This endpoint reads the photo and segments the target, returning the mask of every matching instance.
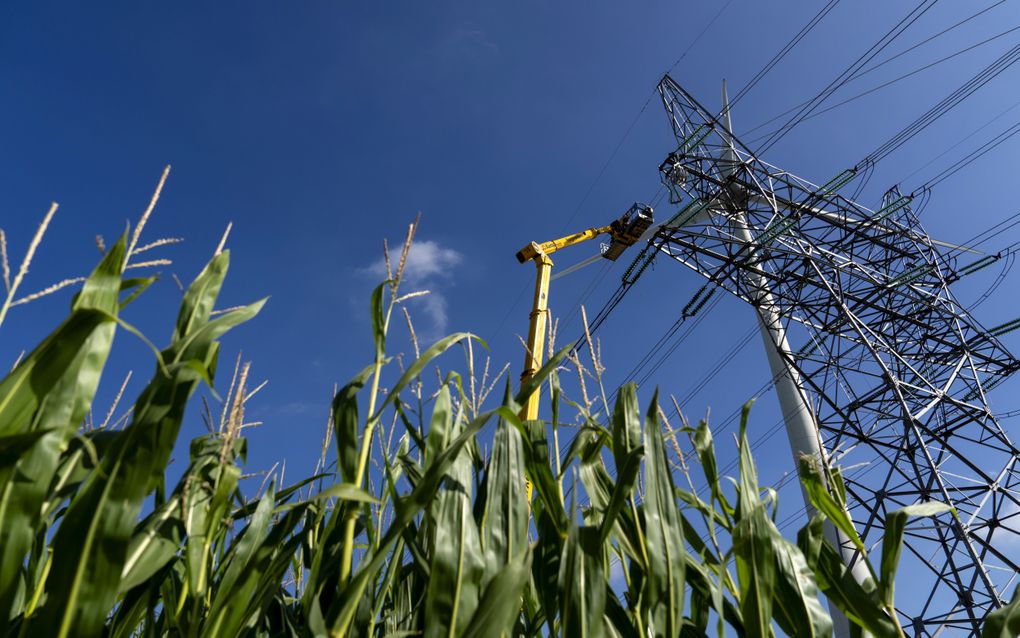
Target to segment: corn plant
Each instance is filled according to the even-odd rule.
[[[152,378],[138,395],[123,428],[85,427],[117,330],[139,333],[121,315],[153,279],[124,277],[138,234],[124,236],[111,247],[75,296],[69,316],[0,382],[0,634],[11,636],[721,636],[831,636],[832,623],[820,595],[846,615],[857,635],[904,637],[894,609],[895,576],[905,520],[942,511],[939,503],[922,503],[892,515],[876,569],[849,520],[839,471],[805,462],[800,472],[817,513],[792,541],[774,525],[779,505],[776,492],[760,487],[746,432],[750,406],[745,407],[737,440],[739,472],[733,481],[720,476],[709,424],[673,428],[665,419],[654,393],[642,409],[635,385],[624,385],[610,408],[590,339],[591,373],[566,349],[553,353],[537,375],[515,392],[506,382],[498,401],[489,400],[503,375],[477,374],[478,337],[456,332],[407,359],[391,353],[391,320],[399,309],[413,330],[400,285],[415,226],[411,227],[396,268],[370,297],[374,357],[334,395],[321,465],[288,487],[269,479],[257,490],[243,486],[248,365],[237,365],[223,399],[221,419],[191,442],[187,469],[170,490],[166,468],[197,388],[215,383],[222,334],[257,314],[263,302],[221,312],[213,311],[229,265],[229,252],[219,250],[183,294],[169,345],[155,352]],[[867,563],[869,578],[856,582],[823,534],[825,520],[844,532]],[[988,617],[985,636],[1016,635],[1020,619],[1020,597]],[[525,401],[540,385],[548,386],[547,421],[522,421],[518,416]],[[578,375],[579,398],[571,399],[560,377],[570,361]],[[464,373],[440,368],[459,352],[465,357]],[[588,399],[586,379],[597,382],[601,403]],[[689,460],[681,452],[681,439],[695,451]],[[529,502],[525,478],[535,486]]]

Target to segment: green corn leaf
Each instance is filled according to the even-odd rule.
[[[62,638],[72,634],[85,637],[97,635],[114,604],[133,528],[146,495],[161,482],[183,418],[187,400],[202,378],[188,362],[199,362],[212,375],[218,352],[217,338],[228,329],[255,316],[263,302],[225,313],[212,321],[208,319],[227,268],[228,252],[215,256],[185,294],[174,340],[165,352],[170,377],[158,372],[136,401],[131,424],[118,435],[99,467],[86,481],[71,503],[53,539],[54,560],[47,600],[41,612],[33,617],[29,630],[36,634]]]
[[[341,480],[347,483],[353,483],[356,470],[358,455],[358,432],[360,424],[358,413],[357,395],[364,386],[374,370],[374,364],[366,367],[340,390],[333,399],[332,412],[335,444],[337,449],[338,464]]]
[[[1002,607],[990,613],[985,619],[982,631],[981,638],[1013,638],[1020,635],[1020,585],[1014,591],[1011,601]]]
[[[658,418],[658,392],[653,397],[646,414],[644,436],[647,459],[645,467],[644,531],[647,548],[648,566],[643,599],[648,611],[648,629],[654,636],[676,636],[679,632],[683,617],[685,578],[686,552],[683,542],[683,529],[674,494],[674,485],[664,449]]]
[[[426,615],[425,638],[441,638],[458,635],[463,627],[467,626],[478,604],[484,570],[484,563],[478,531],[471,511],[472,489],[471,466],[466,453],[462,452],[453,459],[448,468],[443,484],[431,506],[432,517],[435,522],[434,541],[431,554],[430,574],[425,602]],[[458,433],[453,423],[448,433],[451,439]],[[442,458],[438,453],[436,459]]]
[[[274,484],[270,482],[265,493],[259,500],[256,509],[246,527],[239,535],[230,551],[231,557],[220,567],[216,585],[216,594],[209,614],[210,624],[214,626],[219,622],[217,615],[222,614],[231,594],[236,591],[235,585],[252,566],[256,553],[268,534],[275,503]]]
[[[388,406],[395,402],[401,392],[410,382],[419,377],[424,368],[433,360],[455,344],[466,339],[471,339],[480,343],[483,347],[486,345],[484,341],[471,333],[459,332],[450,335],[438,341],[423,352],[405,371],[394,385],[390,388],[389,392],[377,411],[375,415],[370,415],[371,420],[376,420],[385,410]]]
[[[340,500],[347,501],[365,503],[379,503],[378,499],[372,496],[363,490],[348,483],[338,483],[331,486],[324,488],[315,494],[314,500],[323,500],[333,498]]]
[[[489,582],[461,638],[485,638],[490,636],[513,635],[514,624],[520,614],[522,593],[528,581],[531,568],[531,552],[526,548],[511,558]]]
[[[160,588],[173,579],[173,563],[158,572],[143,586],[135,587],[126,591],[120,601],[116,612],[107,624],[106,630],[108,638],[131,638],[139,635],[138,628],[147,615],[151,615],[160,594]],[[149,633],[155,633],[152,628]],[[156,623],[151,622],[150,627]]]
[[[385,281],[377,286],[373,291],[371,298],[371,311],[373,331],[373,340],[375,345],[376,355],[376,361],[381,361],[385,355],[386,321],[386,317],[383,305],[384,290],[390,285],[391,281]]]
[[[136,530],[130,542],[119,585],[119,592],[123,593],[143,583],[165,567],[177,555],[183,536],[183,524],[179,517],[181,509],[180,497],[175,495],[146,517]]]
[[[603,567],[603,555],[598,528],[578,525],[572,521],[562,552],[558,583],[560,603],[560,623],[562,635],[583,638],[598,638],[604,634],[605,624],[603,618],[605,608],[606,590]]]
[[[532,378],[523,383],[515,397],[515,403],[519,406],[524,405],[531,394],[541,386],[545,381],[557,368],[570,351],[570,347],[565,347],[556,352],[535,374]]]
[[[281,511],[281,506],[302,489],[310,484],[330,476],[330,474],[324,473],[320,473],[306,477],[295,483],[290,485],[276,493],[277,512]],[[257,500],[236,508],[230,516],[235,520],[243,519],[251,515],[257,505]],[[354,497],[349,500],[359,500]],[[319,496],[318,492],[315,496]]]
[[[641,445],[641,421],[635,383],[628,383],[619,389],[612,417],[612,430],[613,452],[617,467],[623,467],[630,452]]]
[[[949,511],[955,514],[955,510],[947,504],[939,502],[925,502],[908,506],[893,512],[886,516],[878,589],[880,599],[889,609],[893,608],[894,602],[895,575],[902,549],[902,543],[906,523],[909,517],[928,517]]]
[[[559,486],[552,472],[550,453],[545,428],[540,421],[529,421],[523,422],[515,418],[514,423],[521,435],[524,448],[525,464],[528,477],[532,480],[534,487],[534,501],[540,502],[543,510],[548,512],[560,535],[564,535],[568,526],[567,516],[560,498]]]
[[[624,509],[633,495],[639,473],[642,460],[644,456],[644,448],[640,446],[633,449],[622,459],[623,463],[617,466],[617,478],[612,495],[605,509],[605,513],[601,525],[600,537],[604,543],[616,526],[620,514]]]
[[[543,608],[549,636],[557,635],[554,630],[555,612],[559,607],[560,593],[558,585],[563,547],[562,537],[550,514],[542,509],[533,511],[537,535],[532,566],[532,580],[535,586],[537,598]]]
[[[389,553],[411,520],[431,503],[447,470],[459,454],[461,450],[493,416],[500,416],[515,425],[519,425],[519,420],[513,412],[504,406],[481,414],[466,425],[464,429],[430,465],[412,492],[395,504],[393,521],[378,542],[374,554],[356,573],[328,612],[327,622],[332,634],[344,635],[350,629],[357,607],[370,579],[374,578],[386,560]]]
[[[111,249],[90,276],[75,299],[70,316],[0,382],[0,438],[24,435],[37,438],[0,466],[0,631],[6,626],[7,620],[18,613],[17,602],[22,586],[22,565],[41,524],[43,505],[63,451],[90,407],[114,337],[121,275],[126,244],[123,236]],[[29,442],[23,437],[20,444]]]
[[[120,285],[120,292],[130,291],[119,303],[119,309],[122,310],[133,301],[158,280],[158,276],[152,276],[148,277],[123,279]]]
[[[563,464],[559,478],[562,478],[569,469],[569,462],[576,458],[584,465],[596,462],[601,463],[601,453],[607,441],[611,441],[611,436],[602,429],[585,424],[579,430],[571,442],[566,453],[561,460]]]
[[[480,523],[481,540],[484,551],[487,581],[499,572],[517,556],[527,550],[529,514],[524,479],[524,455],[523,442],[519,431],[501,419],[497,424],[493,439],[493,445],[484,480],[484,507]]]
[[[820,638],[832,636],[833,622],[819,601],[819,590],[813,574],[799,548],[782,537],[778,529],[773,526],[771,530],[773,553],[776,560],[776,577],[774,614],[778,624],[789,635],[795,635],[807,638]]]
[[[186,535],[185,558],[190,594],[199,597],[205,597],[212,545],[225,530],[222,523],[226,520],[230,497],[234,493],[240,474],[239,469],[230,462],[221,462],[221,441],[207,434],[192,441],[190,454],[191,460],[186,477],[181,483],[179,492]]]
[[[5,468],[9,466],[13,467],[23,455],[32,450],[39,440],[48,435],[57,432],[53,429],[44,429],[27,432],[7,435],[0,437],[0,467]]]
[[[229,266],[230,251],[226,250],[212,258],[203,270],[187,289],[183,297],[179,311],[172,342],[182,342],[190,335],[196,332],[197,328],[205,324],[209,321]]]
[[[841,492],[841,482],[835,480],[832,488],[836,495],[841,500],[837,500],[826,486],[819,469],[811,458],[800,458],[800,475],[802,483],[805,487],[812,505],[820,512],[826,516],[838,530],[842,531],[862,555],[866,555],[866,550],[845,507],[845,497]]]
[[[723,619],[738,635],[743,636],[745,632],[741,611],[730,599],[726,598],[718,583],[711,574],[712,570],[696,560],[694,556],[688,553],[685,568],[685,576],[690,587],[700,595],[713,601],[713,605],[719,618],[719,635],[723,636]]]
[[[856,581],[837,550],[831,546],[824,537],[823,526],[824,517],[819,515],[814,517],[798,534],[798,544],[820,588],[830,602],[840,609],[848,619],[867,630],[876,638],[900,638],[898,626],[889,618],[876,596]]]
[[[750,404],[744,406],[739,435],[739,458],[740,472],[738,498],[737,522],[733,530],[733,552],[735,556],[743,621],[748,636],[764,638],[769,638],[771,633],[772,601],[776,586],[776,561],[771,535],[774,527],[760,498],[758,479],[746,435],[747,418]]]
[[[641,550],[642,544],[633,509],[627,507],[628,497],[633,491],[638,476],[631,478],[630,473],[633,468],[627,467],[618,471],[617,482],[613,481],[599,457],[581,464],[579,475],[596,514],[602,512],[601,522],[597,516],[591,517],[600,527],[600,538],[607,539],[611,535],[628,557],[645,567],[644,555]],[[644,447],[631,453],[637,462],[639,472]]]
[[[444,384],[436,395],[431,419],[427,435],[424,462],[425,467],[429,466],[433,460],[439,456],[455,436],[451,397],[449,386]]]
[[[291,534],[304,517],[303,507],[288,510],[270,529],[269,525],[275,506],[274,494],[270,489],[262,498],[267,504],[263,510],[261,501],[249,526],[242,533],[228,554],[222,579],[212,586],[214,595],[200,635],[210,637],[242,635],[242,630],[253,628],[253,623],[271,602],[290,563],[290,558],[300,543],[300,538]]]
[[[716,518],[725,519],[726,523],[719,521],[725,529],[729,529],[733,510],[721,488],[713,439],[707,421],[702,420],[694,433],[693,440],[694,446],[711,495],[711,503],[719,503],[719,509],[709,508],[720,515],[710,517],[709,533],[715,540],[715,528],[714,523]]]
[[[607,623],[607,633],[622,638],[640,638],[640,634],[631,617],[627,610],[623,607],[616,595],[607,584],[605,615]]]

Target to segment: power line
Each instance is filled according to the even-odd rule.
[[[860,73],[858,77],[862,76],[875,70],[910,52],[980,16],[994,8],[1005,3],[1007,0],[998,0],[998,1],[956,23],[904,50],[866,69]]]
[[[995,122],[1020,105],[1020,101],[1017,101],[1007,108],[983,124],[966,135],[944,151],[934,157],[907,176],[903,181],[906,181],[955,149]]]
[[[709,22],[705,26],[688,46],[671,66],[668,72],[670,72],[678,66],[679,64],[714,24],[725,11],[732,4],[733,0],[727,0],[727,2],[723,5]]]
[[[1020,60],[1020,45],[1016,45],[998,58],[936,104],[868,155],[864,160],[877,163],[889,155],[947,113],[983,86]]]
[[[787,134],[824,101],[856,75],[876,56],[923,15],[934,6],[938,0],[924,0],[902,19],[863,54],[842,72],[806,105],[798,111],[796,115],[768,138],[762,148],[755,154],[759,156],[774,145]]]
[[[1004,3],[1007,0],[999,0],[993,4],[981,10],[929,37],[894,55],[863,70],[854,77],[849,79],[847,83],[852,82],[886,65],[908,53],[976,18],[990,10]],[[810,100],[802,102],[742,133],[744,137],[761,129],[788,114],[808,104]]]
[[[967,155],[961,160],[941,172],[926,182],[924,187],[928,188],[932,188],[961,170],[1020,132],[1020,121],[1019,121],[998,134],[984,144]]]
[[[841,0],[830,0],[815,16],[792,38],[773,57],[741,90],[730,102],[731,109],[751,90],[820,22]]]
[[[1020,26],[1016,26],[968,47],[964,48],[944,57],[885,82],[805,117],[802,121],[813,119],[847,104],[869,95],[936,66],[1020,29]],[[798,107],[793,108],[747,132],[752,132]],[[754,139],[749,143],[755,143],[764,139],[776,131],[771,131]]]

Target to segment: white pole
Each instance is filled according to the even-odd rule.
[[[768,281],[764,275],[751,272],[747,274],[749,287],[762,292],[756,305],[762,337],[784,420],[795,467],[799,467],[799,460],[804,454],[824,463],[827,459],[813,411],[808,400],[798,371],[787,363],[791,360],[791,351],[784,326]],[[869,574],[862,561],[855,560],[855,551],[844,534],[827,521],[824,528],[827,539],[840,551],[845,563],[851,566],[851,572],[860,583]],[[736,172],[738,161],[732,139],[732,128],[725,80],[722,91],[723,117],[727,147],[722,156],[728,177]],[[748,246],[747,254],[753,254],[754,239],[743,212],[738,211],[733,218],[735,233]],[[835,638],[850,638],[849,620],[830,601],[829,608],[833,621]],[[809,516],[813,516],[815,511],[802,484],[801,491]]]

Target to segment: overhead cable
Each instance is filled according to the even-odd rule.
[[[1006,0],[1000,0],[983,9],[923,40],[898,53],[891,56],[863,70],[848,81],[848,83],[856,80],[880,68],[949,32],[1006,2]],[[808,104],[810,100],[802,102],[742,133],[742,137],[746,139],[748,135],[757,131],[802,107]]]
[[[1020,60],[1020,43],[1007,51],[992,63],[983,69],[881,145],[866,157],[865,161],[879,162],[950,111],[983,86]]]
[[[845,69],[831,82],[794,115],[788,122],[767,138],[764,144],[755,154],[759,156],[773,146],[835,92],[862,70],[868,63],[923,15],[934,6],[938,0],[923,0],[864,53]]]

